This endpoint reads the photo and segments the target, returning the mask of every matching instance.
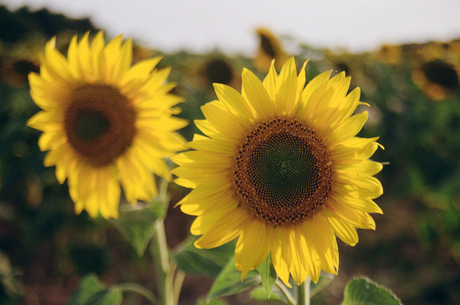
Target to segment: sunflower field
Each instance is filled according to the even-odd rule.
[[[155,304],[179,305],[286,304],[358,304],[455,305],[460,298],[460,40],[384,45],[376,50],[358,54],[298,44],[295,53],[282,47],[293,41],[293,37],[277,37],[264,27],[257,30],[253,37],[260,45],[252,56],[229,56],[218,50],[201,55],[183,51],[172,54],[144,47],[124,36],[109,37],[87,19],[77,20],[45,10],[32,11],[25,7],[12,11],[0,5],[0,305]]]

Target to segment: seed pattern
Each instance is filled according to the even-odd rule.
[[[295,118],[280,117],[260,122],[249,131],[238,148],[238,152],[234,158],[232,173],[232,181],[233,189],[240,206],[256,218],[274,226],[290,226],[298,224],[311,217],[323,208],[332,188],[334,174],[327,148],[321,139],[306,123]]]
[[[70,103],[65,112],[64,124],[67,137],[70,144],[76,152],[80,154],[88,163],[95,167],[102,167],[111,164],[130,147],[134,138],[136,131],[135,125],[136,113],[134,108],[126,97],[119,92],[119,90],[111,86],[103,84],[86,84],[73,90]]]

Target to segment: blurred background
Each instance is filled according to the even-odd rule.
[[[214,1],[152,1],[131,5],[108,1],[8,1],[0,2],[0,304],[65,304],[85,274],[96,273],[107,285],[131,280],[154,289],[152,263],[147,255],[140,260],[130,245],[108,221],[90,218],[86,213],[75,215],[66,184],[60,185],[55,178],[54,169],[42,166],[45,153],[39,151],[37,141],[40,133],[26,126],[26,121],[39,110],[30,97],[27,76],[30,71],[39,72],[39,56],[48,40],[57,35],[57,48],[65,54],[71,37],[88,31],[105,30],[108,40],[121,33],[135,41],[134,61],[164,54],[161,65],[173,67],[170,79],[178,84],[173,93],[186,97],[180,116],[191,120],[203,118],[198,107],[215,98],[212,88],[214,82],[227,84],[241,90],[241,68],[246,67],[263,77],[272,58],[280,65],[290,56],[295,56],[299,65],[308,58],[307,80],[326,70],[344,71],[352,77],[352,89],[358,85],[362,90],[362,101],[371,104],[356,111],[370,111],[370,118],[360,135],[365,137],[380,136],[379,142],[386,148],[373,155],[374,160],[389,163],[378,176],[384,187],[384,195],[376,200],[385,213],[375,216],[377,231],[359,230],[360,242],[353,248],[340,242],[340,268],[338,276],[323,292],[313,298],[312,304],[340,304],[345,283],[354,276],[365,275],[393,290],[405,304],[458,304],[460,293],[460,26],[458,19],[460,1],[386,1],[385,5],[367,1],[316,1],[290,1],[279,7],[264,1],[237,1],[221,3]],[[171,207],[188,192],[172,183],[169,190],[173,199],[165,222],[169,245],[173,249],[187,238],[192,219]],[[205,295],[212,283],[212,278],[187,275],[179,304],[194,304]],[[225,299],[230,304],[253,304],[246,293]],[[189,141],[198,130],[192,125],[180,131]],[[145,304],[134,296],[127,296],[124,304]]]

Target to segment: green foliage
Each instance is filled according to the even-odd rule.
[[[271,256],[270,254],[264,261],[257,269],[260,275],[262,283],[263,286],[266,291],[268,297],[270,298],[270,297],[272,290],[277,278],[277,275],[272,263]]]
[[[281,297],[275,292],[268,295],[268,294],[265,288],[261,287],[255,287],[251,292],[251,297],[256,300],[265,302],[270,301],[274,303],[285,303]]]
[[[99,280],[96,275],[88,275],[82,280],[78,289],[72,296],[67,305],[117,305],[121,304],[122,298],[122,291],[113,289],[106,289],[102,283]]]
[[[312,282],[310,284],[310,297],[312,297],[329,285],[330,283],[335,277],[333,274],[330,274],[325,272],[321,272],[320,278],[316,284]]]
[[[0,31],[0,40],[9,43],[14,43],[38,32],[45,36],[46,39],[50,39],[51,37],[67,30],[80,32],[84,32],[88,30],[95,30],[96,28],[92,24],[90,20],[86,18],[81,20],[71,19],[61,14],[55,14],[46,9],[42,9],[34,12],[32,12],[26,7],[19,8],[16,12],[9,12],[5,6],[1,5],[0,8],[0,29],[9,29]]]
[[[387,150],[377,150],[374,160],[390,162],[379,175],[385,194],[377,200],[386,214],[376,216],[377,230],[369,233],[361,232],[358,246],[341,251],[341,272],[349,276],[355,270],[372,270],[373,274],[390,274],[392,289],[399,289],[406,304],[455,304],[460,297],[459,273],[460,257],[460,213],[459,209],[460,187],[460,92],[457,86],[444,100],[434,101],[412,79],[412,72],[430,61],[421,54],[436,54],[437,60],[452,61],[459,72],[458,55],[453,52],[456,40],[440,46],[434,43],[394,46],[402,53],[399,60],[389,63],[381,59],[378,51],[360,54],[337,53],[300,45],[296,60],[298,64],[307,58],[312,58],[305,71],[309,80],[329,68],[335,73],[345,71],[352,77],[352,87],[360,86],[362,93],[361,101],[371,103],[371,108],[358,107],[358,111],[370,111],[370,118],[360,135],[365,137],[380,136],[379,141]],[[65,183],[61,186],[56,180],[53,169],[42,166],[45,153],[39,150],[37,143],[40,132],[26,126],[26,120],[39,110],[30,97],[27,79],[28,72],[38,72],[38,54],[42,52],[47,39],[57,34],[57,48],[65,53],[70,36],[94,28],[89,20],[75,20],[43,10],[32,12],[25,8],[12,12],[0,5],[0,45],[0,226],[0,251],[6,255],[0,259],[1,278],[0,304],[17,305],[25,302],[21,299],[22,291],[46,304],[47,289],[67,289],[54,284],[71,282],[77,273],[96,272],[115,282],[131,277],[144,279],[151,276],[150,261],[133,258],[118,233],[108,229],[106,221],[90,219],[86,213],[75,216]],[[216,249],[200,250],[193,247],[193,239],[188,240],[172,255],[179,269],[189,274],[217,277],[210,294],[211,304],[225,304],[217,297],[232,294],[263,283],[252,291],[253,297],[259,300],[283,299],[274,283],[275,275],[267,261],[255,271],[250,272],[242,283],[232,259],[234,243]],[[178,84],[174,93],[185,98],[180,116],[191,121],[204,118],[199,107],[215,97],[211,83],[217,80],[202,72],[211,60],[217,58],[226,62],[233,71],[235,89],[240,90],[240,73],[243,66],[262,77],[266,74],[253,68],[250,56],[227,56],[217,51],[206,54],[192,54],[184,51],[165,55],[159,66],[172,66],[170,80]],[[130,208],[112,223],[131,244],[138,256],[143,255],[152,234],[154,220],[164,217],[166,205],[158,202],[142,208]],[[121,302],[121,291],[105,288],[94,275],[85,278],[69,304]],[[352,281],[346,292],[344,304],[357,300],[352,298],[372,289],[384,290],[371,282]],[[311,296],[323,289],[331,279],[324,275],[317,284],[311,284]],[[199,131],[193,123],[180,131],[189,140]],[[21,289],[20,278],[27,279],[25,291]],[[115,265],[123,259],[123,271]],[[175,192],[173,200],[179,200],[180,194]],[[34,293],[35,286],[42,292]],[[321,294],[314,299],[319,303]]]
[[[164,217],[166,204],[160,200],[156,200],[149,203],[142,207],[139,203],[136,207],[131,206],[127,207],[126,210],[121,212],[119,219],[111,219],[110,221],[122,234],[131,244],[134,248],[139,257],[143,256],[148,244],[154,233],[156,220]]]
[[[220,297],[233,295],[255,286],[261,283],[261,279],[257,271],[254,270],[247,273],[247,274],[243,280],[241,280],[241,272],[236,269],[235,264],[235,258],[229,260],[226,266],[218,276],[215,281],[210,290],[207,296],[207,300],[215,299]]]
[[[402,305],[401,301],[390,291],[386,288],[377,284],[369,279],[365,278],[357,278],[359,279],[354,279],[347,283],[344,293],[344,299],[341,305]]]
[[[210,249],[199,249],[195,247],[193,243],[198,238],[190,236],[183,244],[173,255],[173,258],[176,263],[178,268],[188,274],[201,275],[216,277],[227,264],[229,260],[233,257],[235,248],[235,243],[231,242],[216,248]]]

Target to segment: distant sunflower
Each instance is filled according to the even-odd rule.
[[[394,65],[395,64],[399,64],[402,59],[402,50],[400,46],[398,45],[392,45],[386,44],[381,47],[374,55],[377,59],[386,64]]]
[[[278,39],[274,36],[272,32],[265,28],[259,28],[255,31],[260,40],[258,52],[253,61],[255,66],[261,71],[268,71],[270,67],[273,60],[275,60],[275,68],[280,69],[289,58],[283,49]]]
[[[421,89],[423,93],[435,101],[441,101],[447,98],[460,87],[459,77],[459,73],[454,65],[442,60],[435,60],[424,63],[420,68],[416,69],[412,72],[412,79],[417,86]]]
[[[198,135],[187,145],[196,151],[183,152],[171,159],[180,166],[173,170],[179,184],[194,190],[178,203],[184,213],[197,216],[190,228],[193,235],[203,235],[194,244],[199,248],[211,248],[220,246],[238,237],[236,248],[236,268],[242,272],[242,278],[251,270],[259,266],[269,254],[277,274],[288,285],[290,273],[299,286],[309,275],[314,282],[318,281],[321,269],[333,274],[337,274],[339,262],[336,236],[352,247],[359,241],[355,228],[374,229],[375,223],[368,213],[383,213],[373,200],[382,194],[382,185],[373,176],[382,169],[382,164],[368,160],[378,147],[377,138],[360,138],[356,136],[368,118],[367,111],[351,116],[359,104],[360,91],[358,87],[347,95],[350,79],[341,73],[330,79],[330,71],[320,74],[305,86],[305,62],[298,76],[294,59],[289,59],[278,76],[273,63],[263,83],[249,70],[244,70],[242,76],[242,94],[225,85],[215,84],[218,99],[201,107],[206,120],[197,120],[196,125],[206,136]]]
[[[38,143],[42,151],[50,150],[44,161],[46,166],[56,166],[56,177],[61,184],[67,179],[71,197],[75,203],[75,210],[78,215],[84,208],[93,218],[100,213],[104,218],[117,217],[122,185],[126,200],[133,204],[140,200],[149,200],[156,195],[157,191],[152,172],[166,178],[170,177],[169,169],[163,159],[171,156],[183,147],[184,139],[174,131],[187,125],[183,119],[171,117],[180,110],[171,107],[181,102],[181,98],[167,93],[173,88],[175,84],[165,84],[170,68],[158,70],[154,68],[162,58],[158,57],[140,62],[131,67],[132,57],[132,44],[130,39],[123,43],[121,34],[105,46],[103,32],[99,32],[90,45],[88,32],[78,43],[75,35],[70,42],[67,60],[55,47],[55,38],[46,44],[44,55],[41,59],[40,73],[30,73],[29,78],[32,97],[37,105],[43,109],[28,121],[28,125],[43,132]]]

